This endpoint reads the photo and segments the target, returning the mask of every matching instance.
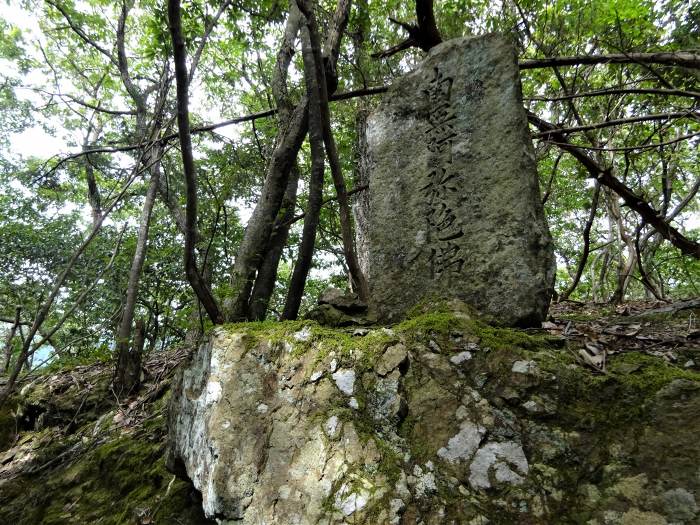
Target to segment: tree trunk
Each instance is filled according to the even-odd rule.
[[[312,164],[309,188],[308,206],[304,223],[301,245],[291,280],[282,317],[284,319],[297,319],[298,313],[308,273],[311,265],[322,200],[322,196],[324,173],[324,157],[323,134],[320,114],[321,110],[320,97],[320,92],[315,71],[314,52],[311,48],[312,44],[309,37],[308,29],[304,28],[302,32],[302,49],[304,68],[304,75],[309,105],[309,137]]]
[[[287,242],[291,225],[291,221],[294,216],[296,202],[299,173],[298,167],[294,166],[290,174],[287,189],[284,196],[280,213],[275,221],[275,225],[262,263],[259,269],[251,296],[249,308],[249,319],[260,321],[265,319],[276,280],[279,263],[284,248]]]
[[[115,386],[115,392],[118,398],[126,398],[137,390],[140,384],[141,378],[141,366],[145,336],[145,323],[140,317],[135,324],[133,344],[130,350],[118,356],[118,364],[114,382]]]
[[[225,313],[227,321],[241,321],[246,319],[248,314],[248,304],[256,273],[263,259],[263,255],[271,234],[275,218],[279,211],[288,182],[290,172],[305,136],[308,125],[308,98],[305,96],[293,111],[289,126],[285,129],[272,155],[260,197],[248,224],[242,241],[239,247],[232,274],[231,283],[234,296],[225,302]]]
[[[248,306],[248,319],[255,320],[264,320],[275,285],[280,258],[287,241],[295,209],[299,174],[298,166],[294,163],[291,169],[280,209],[276,216],[272,231],[259,268]],[[289,96],[287,85],[288,69],[294,53],[294,45],[303,20],[294,0],[290,0],[288,17],[283,40],[277,55],[277,59],[272,81],[273,98],[278,109],[278,126],[281,130],[289,125],[292,112],[294,107]]]
[[[173,54],[175,65],[175,75],[177,91],[177,118],[186,192],[186,213],[184,259],[186,276],[192,288],[204,307],[212,322],[216,324],[223,322],[223,317],[214,296],[199,272],[196,265],[195,248],[197,241],[197,183],[191,141],[188,105],[188,76],[186,62],[186,50],[181,25],[180,5],[179,0],[168,0],[168,16],[173,47]]]
[[[158,190],[160,172],[157,162],[151,172],[151,178],[143,207],[139,225],[136,248],[130,269],[125,302],[119,327],[116,346],[117,360],[114,383],[117,396],[128,395],[136,385],[132,383],[129,374],[129,367],[133,357],[129,355],[132,351],[131,340],[132,325],[135,312],[139,285],[146,255],[151,215]],[[159,158],[159,151],[154,151],[148,158]]]
[[[340,223],[344,254],[353,286],[353,290],[357,293],[362,301],[367,301],[369,294],[367,282],[359,266],[354,240],[350,211],[344,177],[342,172],[337,150],[331,127],[325,72],[321,55],[320,40],[313,10],[311,8],[303,10],[307,20],[307,25],[314,68],[310,71],[316,75],[315,81],[319,96],[319,124],[322,130],[325,147],[328,158],[334,185],[338,199]],[[312,126],[310,113],[310,127]]]
[[[261,195],[250,219],[238,251],[232,272],[231,281],[233,296],[225,302],[226,319],[230,321],[240,321],[248,318],[248,307],[255,276],[263,260],[263,255],[268,245],[274,222],[279,212],[291,171],[308,129],[308,97],[304,95],[291,114],[288,127],[280,129],[278,139],[269,164]],[[330,71],[335,71],[335,62],[338,56],[340,43],[348,17],[350,5],[349,0],[338,0],[333,24],[327,40],[326,63]]]
[[[14,322],[10,330],[7,335],[5,342],[4,353],[4,361],[2,369],[2,373],[7,373],[10,364],[12,353],[12,342],[14,338],[16,331],[20,324],[20,318],[22,307],[17,305],[15,312]]]

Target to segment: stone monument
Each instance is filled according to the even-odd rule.
[[[459,298],[506,326],[538,326],[546,315],[553,288],[555,266],[552,244],[542,207],[534,152],[523,107],[518,66],[514,48],[504,36],[492,34],[486,36],[451,40],[434,47],[416,70],[395,81],[368,123],[370,197],[368,253],[362,254],[369,276],[372,303],[382,321],[399,320],[414,304],[433,298]]]

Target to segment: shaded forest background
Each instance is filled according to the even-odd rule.
[[[700,118],[700,6],[688,1],[440,1],[433,6],[427,2],[298,2],[254,1],[129,2],[45,0],[9,3],[0,20],[0,247],[0,316],[4,332],[2,353],[3,399],[20,374],[52,362],[114,358],[118,363],[115,384],[128,391],[137,381],[140,354],[195,340],[213,322],[298,317],[327,285],[349,286],[366,296],[366,285],[356,259],[350,205],[366,197],[367,175],[365,121],[391,80],[411,69],[440,40],[495,31],[511,34],[520,56],[524,100],[536,149],[541,189],[558,259],[557,299],[618,303],[631,299],[668,300],[700,294],[698,211]]]

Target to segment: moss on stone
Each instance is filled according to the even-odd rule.
[[[203,516],[200,503],[191,497],[191,485],[177,479],[165,469],[163,454],[164,450],[166,394],[149,407],[150,416],[143,421],[141,427],[121,436],[120,429],[110,428],[111,418],[102,424],[98,433],[93,435],[98,415],[89,411],[84,414],[89,420],[73,434],[63,434],[62,427],[47,427],[37,431],[30,430],[23,433],[19,443],[31,443],[34,451],[30,469],[0,485],[0,522],[21,525],[80,523],[124,524],[145,522],[198,524],[209,523]],[[84,397],[90,404],[91,394],[79,396],[67,390],[51,399],[53,403],[71,404],[70,399],[77,398],[78,404]],[[39,387],[31,396],[31,403],[46,402]]]

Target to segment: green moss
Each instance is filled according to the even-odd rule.
[[[195,524],[210,523],[203,517],[200,503],[191,499],[191,485],[177,479],[166,470],[163,457],[165,432],[164,405],[167,401],[165,396],[158,401],[162,408],[151,407],[151,415],[140,428],[127,435],[120,435],[120,430],[112,431],[105,428],[100,435],[93,438],[90,431],[84,433],[85,440],[78,435],[62,436],[56,430],[48,428],[40,432],[31,434],[37,450],[36,465],[46,467],[14,479],[0,491],[0,522],[21,525],[80,523],[124,524],[141,523],[144,518],[149,518],[154,523],[174,523]],[[86,428],[92,429],[95,421]]]
[[[561,405],[559,410],[560,418],[575,426],[600,429],[604,427],[613,428],[640,420],[646,415],[647,401],[651,398],[662,388],[677,379],[700,381],[700,373],[682,369],[668,363],[662,358],[635,352],[626,352],[612,356],[608,361],[606,373],[600,373],[581,365],[574,355],[574,351],[552,351],[531,355],[542,368],[556,377],[558,396]]]
[[[330,328],[322,326],[313,320],[283,321],[271,321],[240,323],[224,325],[224,329],[231,333],[243,333],[250,337],[246,342],[246,348],[252,348],[258,345],[263,340],[273,344],[290,344],[293,348],[291,355],[297,358],[304,356],[309,350],[314,349],[316,362],[320,362],[328,356],[331,351],[335,352],[339,359],[351,359],[355,362],[355,366],[364,369],[371,368],[376,360],[382,353],[388,344],[397,339],[382,330],[373,330],[363,337],[353,336],[350,331],[339,328]],[[303,330],[307,330],[310,334],[306,340],[298,340],[293,336]]]
[[[646,397],[654,394],[671,382],[677,379],[684,379],[692,381],[700,381],[700,373],[680,368],[667,362],[662,358],[636,352],[625,352],[613,358],[609,363],[608,374],[613,376],[618,381]]]
[[[454,332],[469,335],[483,348],[489,348],[493,350],[500,350],[511,349],[516,347],[529,350],[537,350],[554,346],[554,339],[547,335],[531,335],[522,330],[497,327],[489,324],[487,319],[476,314],[467,306],[462,303],[454,302],[433,303],[427,312],[422,311],[428,307],[423,306],[413,310],[414,316],[401,323],[395,327],[396,332],[407,335],[414,339],[429,335],[444,339]]]

